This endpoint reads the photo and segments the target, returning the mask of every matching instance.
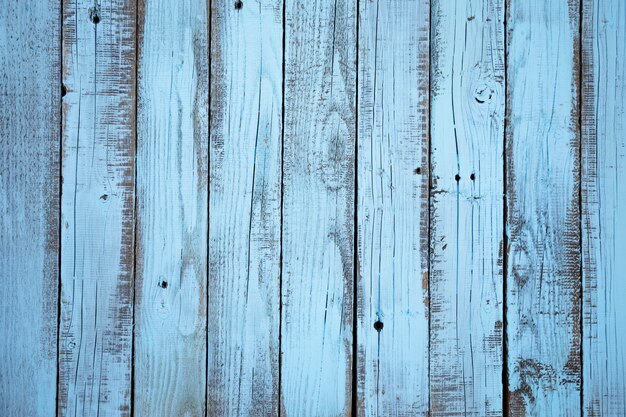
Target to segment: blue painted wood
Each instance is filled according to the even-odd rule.
[[[8,417],[37,416],[54,416],[56,408],[58,287],[60,132],[61,90],[60,73],[61,45],[59,36],[61,23],[60,2],[52,0],[27,0],[17,2],[9,1],[0,3],[0,415]]]
[[[211,86],[209,272],[208,385],[208,416],[245,416],[274,417],[278,415],[279,391],[280,240],[282,96],[282,15],[283,5],[281,0],[263,0],[258,2],[245,1],[238,5],[234,2],[212,2],[211,17]]]
[[[198,0],[178,1],[143,0],[139,3],[138,52],[137,184],[136,269],[134,376],[133,408],[135,416],[204,416],[206,412],[206,357],[208,181],[208,49],[207,2]]]
[[[350,415],[352,404],[354,237],[354,198],[356,123],[356,0],[298,2],[289,0],[285,5],[285,54],[283,210],[281,346],[282,361],[281,376],[281,416],[323,417]]]
[[[214,1],[112,0],[25,0],[0,6],[0,415],[83,415],[340,416],[475,415],[626,416],[623,284],[626,220],[621,178],[625,173],[626,7],[620,0],[458,0]]]
[[[358,276],[357,280],[358,334],[358,416],[422,416],[428,413],[429,392],[428,369],[428,211],[429,178],[428,147],[429,1],[359,1],[359,41],[358,174],[357,222],[358,226]]]
[[[504,172],[503,163],[505,90],[504,85],[504,0],[465,1],[432,0],[431,83],[431,115],[430,120],[432,173],[430,245],[431,249],[430,282],[431,331],[430,340],[430,392],[432,416],[466,415],[502,416],[503,320],[503,207]]]
[[[131,395],[133,304],[135,109],[135,52],[136,2],[129,0],[92,1],[82,0],[65,0],[63,4],[63,81],[68,91],[63,101],[61,228],[61,301],[58,411],[60,416],[92,415],[131,416]]]
[[[584,282],[583,370],[584,416],[626,416],[626,303],[626,282],[623,275],[626,267],[626,192],[622,186],[626,171],[626,4],[619,0],[604,1],[585,0],[583,4],[582,85],[582,120],[583,124],[582,173],[583,278]]]
[[[581,249],[579,193],[580,189],[579,62],[579,1],[555,2],[512,0],[507,3],[507,47],[506,190],[507,214],[506,281],[509,411],[512,416],[538,415],[563,416],[581,415]]]

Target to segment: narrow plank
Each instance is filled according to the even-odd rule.
[[[137,225],[136,268],[134,386],[133,400],[134,414],[140,416],[206,416],[206,339],[208,191],[208,9],[206,0],[167,1],[163,0],[142,0],[139,4],[137,98]]]
[[[502,416],[503,244],[503,198],[504,180],[503,161],[505,97],[504,82],[504,0],[461,1],[432,0],[431,153],[432,184],[431,197],[431,262],[430,295],[431,317],[430,362],[431,416]]]
[[[285,12],[285,103],[283,193],[282,331],[281,416],[348,416],[351,409],[352,386],[354,237],[354,205],[356,113],[356,2],[352,0],[337,0],[333,2],[316,0],[308,2],[287,1]]]
[[[626,294],[626,283],[623,278],[623,272],[626,268],[626,238],[623,233],[626,229],[626,191],[619,185],[626,174],[626,42],[626,4],[622,1],[583,0],[582,61],[582,204],[584,320],[583,325],[583,366],[584,416],[611,416],[626,415],[626,325],[626,307],[623,301]]]
[[[208,384],[208,416],[278,416],[279,359],[281,152],[282,102],[282,57],[283,7],[281,0],[211,2],[211,87],[209,271]]]
[[[65,0],[63,4],[63,77],[67,92],[63,102],[62,166],[63,192],[61,198],[61,297],[59,391],[59,415],[89,415],[130,416],[133,285],[135,102],[135,2],[128,0],[91,1]]]
[[[507,12],[507,73],[506,180],[508,253],[507,258],[507,317],[509,410],[512,416],[531,415],[571,416],[580,414],[581,397],[581,340],[580,211],[579,202],[580,178],[579,87],[579,1],[547,2],[537,0],[510,0]]]
[[[60,80],[61,48],[60,34],[61,25],[60,1],[27,1],[3,2],[0,10],[0,143],[0,294],[0,416],[53,416],[56,408],[58,289],[59,201],[61,86]]]
[[[428,140],[429,17],[429,0],[411,1],[359,1],[358,78],[358,231],[358,330],[358,416],[425,416],[428,412],[428,191],[429,183]]]

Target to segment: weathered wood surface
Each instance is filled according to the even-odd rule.
[[[282,92],[282,67],[283,5],[281,0],[264,0],[257,2],[213,2],[211,14],[211,58],[210,219],[208,365],[208,416],[277,416],[279,392],[280,249]]]
[[[505,90],[504,85],[504,0],[483,0],[476,2],[432,0],[431,77],[431,160],[432,172],[430,245],[431,249],[430,280],[431,335],[430,340],[430,392],[432,416],[470,415],[483,416],[502,416],[503,304],[503,163]]]
[[[316,0],[308,2],[285,1],[285,50],[283,213],[281,345],[281,416],[349,416],[352,404],[354,238],[354,202],[356,122],[356,2],[352,0],[338,0],[334,2]]]
[[[53,416],[56,408],[58,288],[60,132],[61,98],[60,68],[61,52],[60,27],[60,3],[56,1],[30,1],[4,2],[0,5],[0,288],[0,416]]]
[[[611,416],[626,415],[625,293],[625,195],[619,184],[626,168],[626,6],[621,0],[395,0],[262,0],[222,1],[190,0],[28,0],[2,3],[0,14],[0,415],[225,416]]]
[[[626,283],[623,278],[626,267],[626,192],[621,185],[626,174],[626,5],[623,1],[583,0],[582,85],[582,209],[584,302],[583,307],[583,404],[585,416],[626,416],[626,310]]]
[[[207,1],[193,0],[171,2],[166,0],[143,0],[139,3],[137,95],[137,215],[136,271],[134,377],[133,408],[136,416],[204,416],[206,412],[206,357],[208,182],[208,115],[209,85]]]
[[[581,398],[581,267],[579,201],[580,182],[579,79],[579,1],[557,2],[510,0],[507,12],[507,106],[506,130],[507,266],[507,316],[509,413],[514,416],[533,415],[571,416],[580,414]]]
[[[134,207],[135,94],[135,50],[136,4],[131,0],[91,1],[65,0],[63,4],[63,80],[67,93],[63,100],[61,231],[61,298],[58,415],[86,415],[129,416],[131,411],[131,370],[133,287]]]
[[[428,414],[428,194],[429,178],[428,145],[429,1],[359,1],[358,78],[359,103],[358,114],[358,278],[357,282],[358,334],[358,416],[415,416]]]

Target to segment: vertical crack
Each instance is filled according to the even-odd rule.
[[[359,274],[358,249],[358,166],[359,128],[358,119],[359,113],[359,21],[360,5],[359,0],[356,0],[355,23],[356,72],[355,73],[355,133],[354,164],[354,199],[353,203],[354,207],[353,218],[353,272],[353,317],[352,376],[352,393],[351,416],[357,417],[358,409],[358,278]]]
[[[502,248],[503,258],[502,262],[503,274],[503,305],[502,309],[503,319],[502,346],[502,404],[503,416],[506,417],[510,416],[509,403],[509,394],[508,349],[508,331],[507,308],[507,300],[508,258],[508,237],[507,233],[508,215],[508,208],[507,191],[508,193],[507,160],[508,153],[507,146],[507,132],[509,100],[508,89],[508,26],[509,0],[505,0],[504,9],[503,31],[504,55],[504,86],[505,102],[504,106],[503,147],[503,232]]]
[[[282,71],[281,104],[281,142],[280,197],[280,243],[279,266],[279,316],[278,343],[279,347],[278,352],[278,416],[282,417],[282,327],[283,293],[282,289],[283,277],[283,230],[284,180],[284,143],[285,121],[285,96],[286,74],[285,70],[286,52],[286,4],[287,0],[282,0],[282,26],[283,30],[282,37]]]

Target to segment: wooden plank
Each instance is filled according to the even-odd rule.
[[[503,251],[503,184],[504,106],[504,0],[482,0],[476,2],[433,0],[432,8],[431,151],[432,182],[431,199],[431,264],[430,293],[431,318],[430,363],[431,416],[502,416]]]
[[[160,0],[142,0],[139,4],[137,95],[137,231],[136,268],[134,386],[133,400],[134,414],[140,416],[206,416],[206,356],[208,185],[208,8],[205,0],[170,1]]]
[[[626,415],[626,323],[626,307],[623,301],[626,290],[623,273],[626,268],[626,238],[623,233],[626,229],[626,192],[620,185],[626,173],[626,43],[626,4],[621,1],[583,0],[582,63],[582,204],[584,320],[583,325],[583,406],[585,416],[609,416]]]
[[[352,0],[338,0],[331,2],[317,0],[308,2],[287,1],[285,9],[285,108],[283,177],[283,238],[281,340],[281,416],[347,416],[351,410],[352,385],[354,244],[354,203],[356,114],[356,2]]]
[[[56,406],[58,290],[59,201],[61,86],[60,79],[61,49],[60,33],[61,23],[60,3],[56,1],[29,1],[3,2],[0,8],[0,128],[0,287],[0,416],[54,416]]]
[[[511,415],[539,415],[566,416],[579,415],[581,403],[581,325],[580,226],[579,89],[579,1],[555,2],[513,0],[508,2],[507,21],[507,72],[506,181],[508,254],[507,259],[507,314],[509,409]]]
[[[63,78],[67,91],[63,104],[63,147],[62,164],[63,192],[61,198],[61,297],[59,387],[59,415],[130,415],[133,290],[135,101],[135,2],[130,0],[91,1],[65,0],[63,4]]]
[[[358,120],[358,286],[358,416],[425,416],[428,412],[429,393],[428,384],[428,198],[429,177],[428,146],[429,15],[429,1],[381,1],[359,1],[358,78],[359,87]]]
[[[282,62],[283,8],[281,0],[263,0],[258,2],[213,2],[211,13],[211,102],[209,266],[208,391],[208,416],[277,416],[279,383],[280,237],[282,90]]]

